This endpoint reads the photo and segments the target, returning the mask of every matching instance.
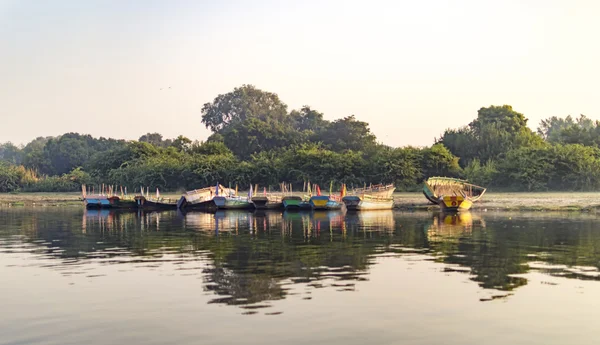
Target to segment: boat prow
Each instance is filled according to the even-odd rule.
[[[447,212],[452,212],[467,211],[472,207],[473,201],[469,200],[469,199],[462,196],[445,196],[440,198],[438,202],[442,211]]]

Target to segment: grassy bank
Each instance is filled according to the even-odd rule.
[[[594,192],[551,192],[525,193],[521,192],[519,193],[486,193],[481,201],[474,203],[472,210],[506,211],[600,211],[600,193]],[[395,193],[396,208],[411,210],[420,210],[437,209],[437,205],[430,205],[421,193]]]
[[[600,211],[600,193],[590,193],[576,192],[572,193],[560,192],[548,192],[544,193],[486,193],[482,200],[473,205],[473,210],[505,211]],[[25,206],[82,206],[81,195],[76,193],[0,193],[0,207]],[[438,206],[429,204],[421,193],[395,193],[396,208],[406,210],[436,210]],[[171,194],[164,197],[179,198],[179,194]]]
[[[0,193],[0,206],[4,207],[17,206],[73,206],[75,205],[82,206],[81,193],[74,192],[72,193]]]

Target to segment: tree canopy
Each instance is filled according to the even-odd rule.
[[[535,146],[543,144],[543,139],[532,131],[527,125],[527,120],[524,115],[513,110],[510,105],[483,107],[478,110],[477,118],[467,126],[456,129],[447,129],[438,142],[443,144],[454,154],[460,157],[464,168],[472,159],[478,159],[483,162],[496,158],[501,154],[522,146]]]
[[[201,112],[201,122],[214,132],[202,143],[183,136],[165,139],[160,133],[147,133],[132,141],[92,137],[86,134],[68,133],[55,137],[39,137],[22,147],[9,143],[0,143],[0,191],[58,191],[77,190],[80,183],[96,183],[119,184],[135,188],[141,186],[171,190],[199,188],[219,182],[225,184],[276,186],[283,181],[295,183],[299,189],[306,180],[326,186],[332,183],[338,188],[343,183],[356,186],[372,183],[395,183],[400,190],[417,190],[424,179],[433,176],[450,176],[463,178],[491,188],[525,191],[532,190],[600,190],[600,123],[582,115],[578,117],[552,117],[542,120],[536,134],[527,125],[528,119],[508,105],[481,107],[470,124],[448,130],[430,147],[391,147],[378,143],[368,124],[354,115],[330,121],[322,113],[308,105],[288,112],[288,106],[274,93],[261,90],[251,85],[243,85],[203,105]]]

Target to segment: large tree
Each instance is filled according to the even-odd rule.
[[[543,144],[542,138],[531,131],[527,125],[527,120],[524,115],[515,111],[509,105],[484,107],[479,109],[477,118],[466,127],[455,130],[446,130],[439,142],[443,143],[453,154],[461,158],[461,163],[466,166],[470,161],[477,158],[484,162],[496,158],[500,155],[516,148],[538,146]]]
[[[366,150],[376,145],[376,137],[371,133],[367,123],[357,120],[354,115],[353,115],[340,119],[339,119],[331,123],[318,133],[316,139],[324,144],[328,148],[334,151],[339,152],[347,150],[360,151]]]
[[[565,118],[559,118],[555,116],[541,121],[537,132],[546,140],[551,143],[574,144],[579,144],[587,146],[600,146],[600,122],[591,120],[583,114],[574,120],[570,115]]]
[[[14,164],[21,164],[22,158],[22,150],[18,147],[10,142],[6,142],[8,143],[0,144],[0,160],[2,160]]]
[[[221,131],[224,143],[231,151],[239,157],[245,159],[249,158],[252,154],[297,144],[301,143],[303,137],[301,133],[293,129],[288,123],[270,120],[266,121],[256,118],[249,118],[242,121],[236,122],[228,126]]]
[[[299,110],[291,110],[290,115],[294,128],[300,131],[309,131],[314,133],[323,129],[328,125],[328,121],[324,120],[323,114],[313,109],[309,106],[305,105]]]
[[[244,85],[236,88],[231,92],[219,95],[210,103],[203,104],[202,113],[202,123],[214,132],[218,132],[226,127],[230,124],[243,121],[252,118],[256,118],[264,121],[268,120],[283,121],[287,114],[287,105],[281,102],[277,94],[261,90],[252,85]]]

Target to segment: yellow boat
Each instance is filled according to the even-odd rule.
[[[469,210],[474,202],[478,201],[482,197],[486,190],[486,188],[468,183],[468,181],[454,178],[442,177],[430,177],[424,184],[423,193],[428,200],[433,203],[439,205],[442,211],[453,212]]]

